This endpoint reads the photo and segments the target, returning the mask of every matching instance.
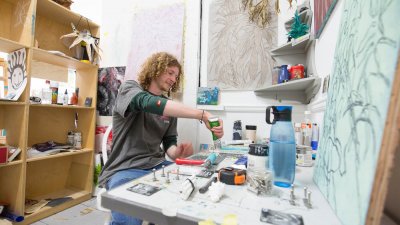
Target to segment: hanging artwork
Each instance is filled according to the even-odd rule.
[[[100,68],[98,72],[98,83],[97,104],[97,108],[100,116],[112,116],[112,110],[115,103],[115,100],[118,93],[118,89],[123,81],[125,74],[125,67],[108,67],[104,68]]]
[[[170,5],[166,5],[161,7],[141,10],[135,13],[133,17],[131,44],[127,65],[125,79],[128,80],[135,79],[140,70],[141,66],[148,57],[157,52],[167,52],[171,54],[181,61],[182,56],[183,34],[185,3],[183,2]]]
[[[400,9],[400,1],[389,0],[383,1],[368,1],[348,0],[343,2],[344,6],[335,53],[333,69],[330,78],[326,110],[324,117],[323,132],[314,175],[314,180],[331,205],[344,225],[351,225],[366,224],[366,217],[369,206],[372,187],[380,153],[382,140],[393,84],[397,63],[399,59],[400,33],[398,26],[398,13]]]
[[[9,53],[7,61],[7,77],[8,89],[8,93],[2,100],[6,100],[17,101],[25,89],[27,83],[26,64],[26,51],[24,47],[22,49]]]
[[[319,38],[332,12],[338,0],[317,0],[319,1],[314,1],[314,22],[314,30],[316,38]]]
[[[271,83],[271,72],[274,66],[274,62],[270,54],[270,50],[277,46],[277,16],[275,12],[273,1],[262,1],[269,6],[264,7],[269,11],[266,15],[270,15],[268,23],[264,23],[265,27],[256,25],[257,23],[250,21],[248,11],[243,9],[243,5],[241,0],[213,0],[204,2],[202,39],[207,41],[202,41],[202,58],[201,66],[202,76],[207,76],[207,87],[217,86],[222,90],[252,90],[266,86]],[[203,47],[203,42],[207,45]],[[263,25],[262,21],[258,23]]]

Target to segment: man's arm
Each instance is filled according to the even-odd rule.
[[[203,121],[207,128],[214,132],[215,135],[220,139],[223,135],[223,124],[221,119],[220,122],[220,126],[211,129],[208,120],[213,115],[206,111],[193,108],[180,103],[157,96],[155,96],[147,92],[143,91],[135,96],[132,100],[130,104],[131,110],[136,111],[143,111],[151,113],[179,118],[188,118],[197,119]]]

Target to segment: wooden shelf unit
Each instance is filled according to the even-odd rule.
[[[98,37],[100,33],[100,27],[86,18],[63,7],[50,0],[0,0],[0,52],[10,53],[22,48],[26,49],[27,86],[18,101],[0,101],[0,129],[7,129],[7,144],[21,148],[21,153],[11,162],[0,166],[0,202],[7,203],[10,210],[15,214],[25,216],[25,221],[16,224],[29,224],[68,208],[91,198],[93,184],[95,133],[97,86],[97,76],[98,66],[81,62],[73,58],[73,53],[63,43],[59,38],[63,35],[72,33],[71,21],[78,30],[90,29],[92,35]],[[29,101],[32,78],[39,78],[65,82],[68,78],[68,69],[76,70],[76,87],[80,89],[78,105],[43,105],[31,104]],[[76,112],[78,116],[78,130],[82,135],[82,150],[32,158],[28,158],[27,151],[33,144],[51,141],[65,143],[68,131],[75,131],[74,122]],[[24,214],[26,199],[64,198],[70,196],[70,200],[53,207],[46,206],[33,214]],[[84,105],[86,97],[92,97],[92,105],[88,107]],[[48,51],[61,51],[65,56],[55,55]],[[58,74],[52,73],[53,68],[59,70]]]

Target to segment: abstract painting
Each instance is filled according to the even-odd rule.
[[[97,108],[100,116],[112,116],[112,110],[115,103],[115,100],[118,93],[118,89],[124,80],[125,74],[125,67],[108,67],[104,68],[100,68],[98,72],[98,83],[97,104]]]
[[[338,0],[316,0],[318,1],[314,1],[314,20],[315,18],[314,27],[314,31],[316,35],[316,38],[319,38],[332,12]]]
[[[398,27],[398,13],[400,9],[400,1],[395,0],[369,1],[348,0],[343,2],[344,6],[335,53],[333,69],[330,79],[326,111],[324,116],[323,131],[321,142],[314,174],[314,180],[333,208],[343,224],[350,225],[365,224],[377,163],[379,156],[382,139],[397,62],[400,42],[400,31]]]
[[[185,2],[177,3],[173,5],[167,5],[162,7],[143,10],[136,13],[133,18],[131,44],[131,46],[128,58],[126,75],[125,79],[128,80],[135,79],[142,65],[146,59],[154,53],[164,51],[174,55],[181,62],[183,38],[184,15],[185,9]]]
[[[205,66],[207,74],[201,74],[207,76],[207,87],[217,86],[222,90],[252,90],[266,86],[271,84],[271,72],[274,66],[274,62],[270,54],[270,50],[277,46],[277,16],[274,10],[273,2],[269,0],[269,10],[271,17],[265,28],[261,28],[249,20],[248,12],[243,9],[242,0],[214,0],[209,4],[208,13],[202,16],[207,18],[208,23],[202,25],[207,31],[207,36],[202,36],[202,38],[207,38],[207,57],[207,62],[202,62],[201,67]]]

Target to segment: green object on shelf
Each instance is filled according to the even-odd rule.
[[[289,37],[294,38],[294,39],[302,36],[308,33],[309,27],[308,25],[301,22],[300,17],[297,10],[296,11],[294,17],[294,21],[292,25],[291,24],[291,29],[288,34]]]

